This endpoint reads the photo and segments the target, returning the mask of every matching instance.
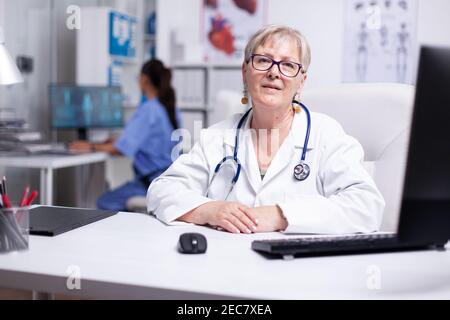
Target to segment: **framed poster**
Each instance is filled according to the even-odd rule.
[[[417,0],[346,0],[345,7],[345,23],[343,77],[343,82],[388,82],[411,83],[415,81],[415,70],[418,51],[416,34],[417,20]]]
[[[111,11],[109,19],[110,23],[109,38],[109,51],[110,55],[118,57],[131,58],[136,58],[136,42],[137,22],[136,18],[113,11]]]
[[[218,63],[241,63],[243,59],[245,47],[250,37],[267,22],[267,0],[204,0],[203,5],[203,22],[201,30],[205,49],[204,56],[205,62]]]

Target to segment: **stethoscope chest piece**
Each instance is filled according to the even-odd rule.
[[[302,161],[297,165],[295,166],[294,171],[294,178],[300,181],[303,181],[309,176],[310,172],[310,168],[307,164]]]

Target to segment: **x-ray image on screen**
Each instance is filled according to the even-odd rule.
[[[77,86],[51,85],[50,88],[51,124],[51,128],[68,128],[78,129],[123,127],[123,97],[120,87],[95,87]]]

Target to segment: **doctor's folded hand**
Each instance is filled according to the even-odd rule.
[[[287,233],[326,233],[330,234],[372,232],[378,230],[381,224],[385,202],[369,173],[363,167],[364,151],[360,143],[346,133],[337,121],[323,114],[312,112],[299,101],[311,59],[309,46],[304,36],[296,30],[283,26],[266,26],[253,35],[246,46],[242,74],[244,88],[243,113],[235,115],[201,132],[200,138],[189,153],[181,155],[162,175],[152,181],[147,193],[147,210],[165,223],[171,225],[179,221],[217,227],[233,233],[243,233],[281,231]]]
[[[251,208],[237,202],[221,201],[212,201],[198,207],[181,217],[181,220],[201,225],[208,225],[234,233],[241,233],[266,232],[284,230],[287,224],[286,219],[282,216],[281,209],[276,206],[267,206],[255,208]]]

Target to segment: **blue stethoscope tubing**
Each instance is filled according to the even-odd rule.
[[[237,156],[239,148],[239,139],[240,131],[242,128],[252,109],[251,108],[245,112],[238,123],[236,130],[235,141],[235,145],[234,149],[233,156],[226,156],[216,165],[213,176],[209,185],[210,187],[216,176],[225,162],[230,160],[234,162],[237,168],[234,176],[231,182],[230,190],[229,190],[227,197],[231,192],[234,186],[238,180],[241,172],[241,164]],[[294,168],[294,178],[299,181],[305,181],[309,175],[310,171],[309,165],[305,163],[306,157],[307,148],[309,141],[311,125],[311,120],[310,113],[307,107],[302,103],[293,99],[293,103],[300,105],[306,114],[307,120],[307,128],[302,152],[300,161],[298,165]],[[208,195],[209,186],[206,193]]]
[[[311,118],[309,110],[304,104],[298,101],[294,100],[293,101],[293,102],[300,105],[304,110],[306,114],[307,120],[307,127],[301,158],[299,163],[294,169],[294,176],[297,180],[302,181],[306,180],[309,175],[310,171],[310,169],[309,165],[305,162],[306,158],[306,154],[309,141],[311,125]]]

